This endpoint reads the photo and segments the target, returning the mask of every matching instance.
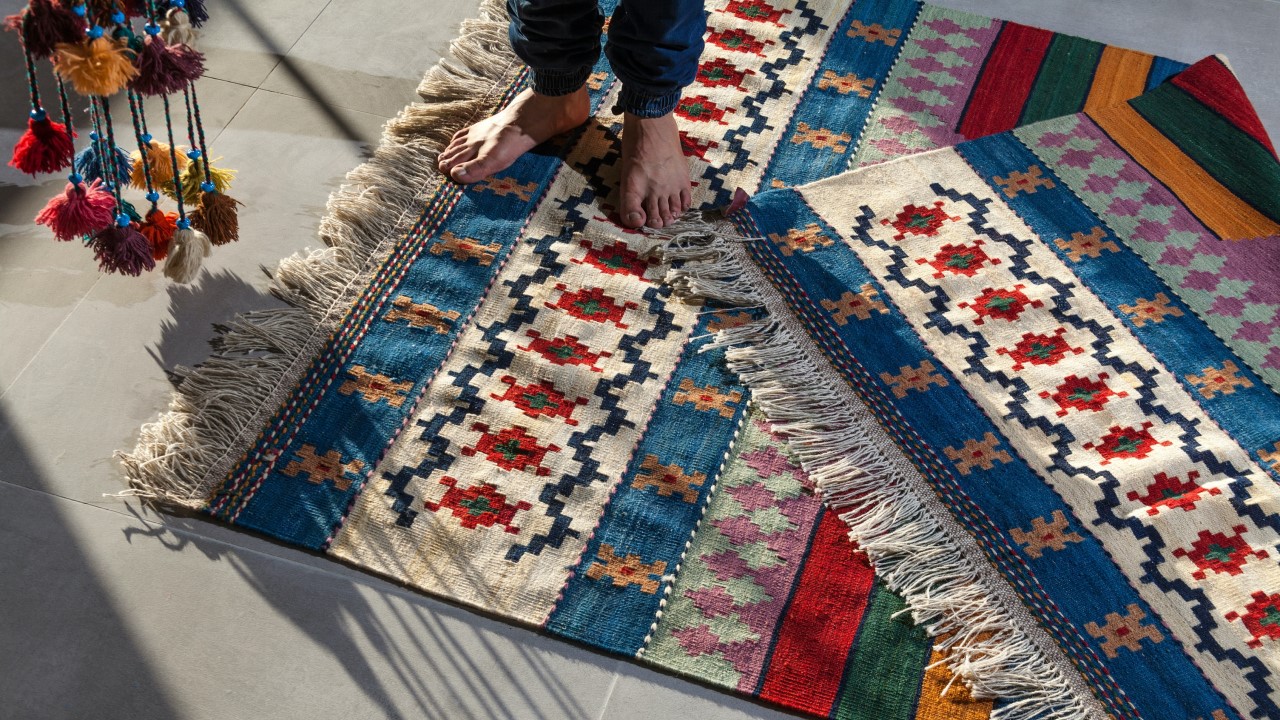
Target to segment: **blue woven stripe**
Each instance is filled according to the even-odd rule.
[[[830,45],[783,137],[793,139],[800,123],[835,134],[845,133],[849,136],[845,152],[837,152],[828,146],[820,148],[810,143],[789,141],[780,143],[770,161],[762,186],[767,188],[773,179],[789,185],[798,185],[831,176],[845,170],[888,75],[923,4],[914,0],[866,0],[853,3],[835,32]],[[851,74],[863,79],[873,78],[876,84],[868,97],[818,87],[827,71],[839,76]],[[881,25],[886,31],[901,30],[900,39],[892,45],[848,35],[854,21]]]
[[[1207,716],[1224,704],[1174,642],[1144,648],[1144,655],[1158,660],[1147,665],[1131,653],[1110,659],[1097,652],[1081,653],[1095,646],[1078,628],[1132,602],[1153,615],[1100,545],[1075,519],[1070,509],[1038,475],[1018,457],[1001,432],[940,362],[934,362],[947,384],[891,401],[929,448],[960,447],[969,439],[992,433],[1015,460],[969,475],[950,473],[944,479],[924,468],[926,477],[939,489],[955,514],[980,539],[982,548],[1064,647],[1099,688],[1106,692],[1102,676],[1089,668],[1101,662],[1143,717]],[[846,349],[866,370],[868,375],[850,381],[868,383],[887,398],[887,387],[877,379],[882,371],[895,375],[903,367],[934,359],[913,329],[851,249],[841,243],[784,258],[771,243],[748,243],[758,261],[786,284],[809,295],[803,304],[815,309],[821,299],[838,299],[844,291],[871,283],[890,308],[889,314],[873,313],[868,319],[833,328]],[[781,233],[815,223],[832,236],[840,236],[792,192],[771,192],[756,196],[747,207],[760,233]],[[1038,559],[1025,558],[1007,534],[1010,528],[1027,528],[1034,517],[1049,517],[1057,509],[1085,540]],[[821,342],[834,342],[822,313],[801,313],[806,329]],[[1055,621],[1027,591],[1036,582],[1056,604],[1068,622]],[[994,536],[956,503],[956,489],[968,498],[1001,533]]]
[[[464,323],[456,322],[449,334],[439,334],[430,328],[416,329],[378,319],[372,320],[368,331],[330,385],[312,390],[323,394],[314,410],[242,511],[236,523],[312,549],[322,549],[363,487],[363,473],[343,492],[327,482],[314,485],[302,477],[289,477],[282,472],[303,445],[313,445],[321,451],[337,449],[345,461],[363,461],[365,470],[375,466],[419,396],[444,358]],[[406,294],[416,303],[428,302],[443,311],[455,310],[467,319],[483,299],[488,284],[514,246],[527,218],[531,215],[562,164],[557,154],[527,153],[502,174],[537,184],[526,202],[514,194],[503,196],[465,192],[447,220],[437,229],[435,243],[446,230],[461,238],[475,238],[501,246],[488,266],[454,260],[448,253],[435,255],[425,251],[417,258],[390,299]],[[336,391],[354,365],[415,384],[399,408],[384,402],[368,403],[357,392],[347,396]],[[598,108],[614,77],[610,74],[592,95],[593,111]],[[610,72],[603,57],[594,70]],[[258,459],[251,454],[242,464]]]

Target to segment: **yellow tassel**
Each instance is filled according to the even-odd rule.
[[[109,96],[124,88],[138,73],[126,46],[104,36],[93,39],[85,43],[58,43],[53,60],[55,71],[64,79],[70,82],[78,93],[88,96]]]
[[[201,184],[205,181],[204,166],[205,161],[202,157],[199,161],[188,163],[181,173],[181,180],[184,203],[191,207],[196,207],[201,198],[202,192]],[[217,193],[224,193],[229,189],[237,171],[215,167],[210,164],[209,173]],[[167,195],[176,199],[173,182],[162,184],[161,189]]]
[[[172,187],[174,172],[169,145],[153,140],[145,150],[145,161],[154,187]],[[146,179],[144,173],[143,152],[135,151],[131,154],[134,160],[131,173],[131,184],[141,189],[146,189]],[[180,150],[177,154],[179,173],[188,166],[188,159]],[[172,189],[167,193],[172,195]]]

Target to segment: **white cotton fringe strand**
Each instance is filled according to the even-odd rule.
[[[839,509],[854,542],[868,555],[880,579],[902,596],[913,618],[948,654],[944,664],[979,697],[1009,700],[992,714],[998,720],[1079,720],[1108,717],[1080,676],[985,559],[971,536],[954,520],[860,400],[830,368],[822,369],[813,346],[740,244],[758,240],[739,236],[730,223],[684,219],[669,229],[648,233],[654,250],[675,266],[666,278],[678,294],[743,307],[765,307],[766,319],[717,332],[712,346],[725,349],[729,366],[751,390],[753,399],[789,445],[829,506]]]
[[[425,202],[443,179],[435,169],[437,155],[458,129],[490,112],[520,66],[507,40],[507,15],[502,0],[483,0],[479,19],[464,22],[460,36],[451,44],[450,55],[428,72],[417,91],[424,102],[411,104],[385,126],[382,141],[370,160],[347,175],[345,184],[330,197],[319,233],[327,248],[305,251],[282,261],[273,276],[271,292],[291,307],[242,314],[218,330],[213,355],[194,369],[176,368],[183,380],[166,413],[141,429],[136,449],[117,453],[131,487],[115,497],[137,496],[156,503],[199,509],[255,438],[260,428],[301,376],[391,249],[413,227]]]

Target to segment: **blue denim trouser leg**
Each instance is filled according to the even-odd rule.
[[[705,18],[701,0],[622,0],[612,18],[605,53],[623,85],[619,100],[620,109],[642,117],[659,117],[672,111],[680,98],[681,89],[693,81],[702,49]],[[576,91],[586,80],[601,51],[599,40],[603,17],[595,0],[508,0],[511,43],[517,55],[533,70],[533,91],[546,95],[562,95]]]

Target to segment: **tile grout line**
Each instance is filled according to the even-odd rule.
[[[314,15],[312,19],[289,47],[284,52],[277,61],[258,84],[256,89],[262,89],[261,85],[266,82],[273,73],[278,69],[284,58],[288,56],[324,12],[333,4],[333,0],[327,0],[324,6]]]
[[[607,711],[613,694],[618,683],[620,676],[618,669],[625,660],[619,659],[615,662],[612,679],[609,686],[605,694],[601,708],[596,720],[604,720]]]
[[[103,279],[104,274],[100,270],[94,283],[89,286],[75,305],[49,334],[37,350],[33,353],[28,361],[0,393],[0,399],[4,398],[17,384],[36,360],[43,352],[55,336],[59,332],[78,309],[87,299],[92,291]]]

